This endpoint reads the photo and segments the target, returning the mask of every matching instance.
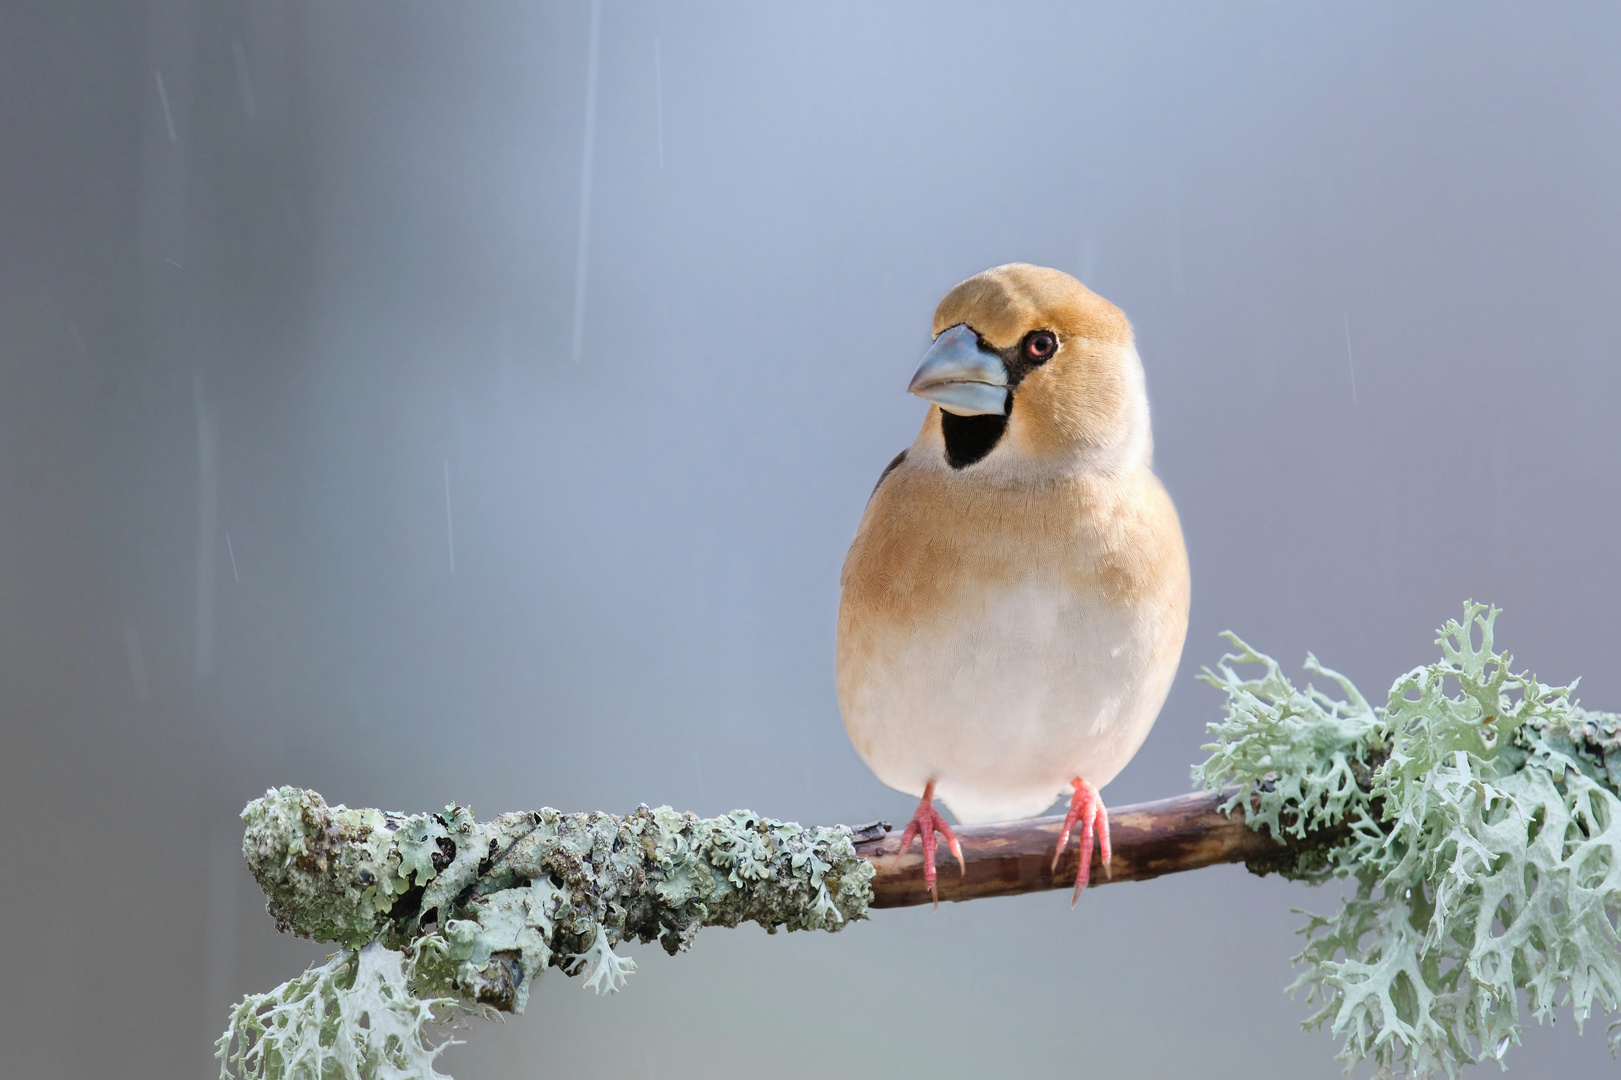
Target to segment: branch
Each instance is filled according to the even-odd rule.
[[[1110,812],[1113,853],[1110,876],[1105,876],[1101,855],[1095,851],[1090,879],[1092,887],[1114,882],[1139,881],[1218,864],[1243,862],[1262,874],[1279,868],[1295,851],[1245,825],[1244,810],[1235,807],[1230,817],[1217,809],[1231,793],[1202,792],[1131,805]],[[960,901],[1072,887],[1078,867],[1079,843],[1073,840],[1054,870],[1051,861],[1063,823],[1062,815],[1010,822],[956,827],[967,870],[960,875],[942,848],[938,885],[941,901]],[[899,834],[892,832],[867,840],[869,829],[858,831],[857,852],[875,866],[872,907],[887,908],[929,904],[932,900],[924,883],[921,844],[914,840],[911,851],[898,854]]]
[[[480,824],[466,808],[452,806],[437,814],[406,815],[329,805],[315,792],[286,787],[269,791],[245,809],[244,855],[281,930],[354,949],[376,940],[392,950],[426,952],[432,962],[416,962],[414,975],[424,991],[521,1013],[535,976],[555,966],[612,992],[635,966],[611,953],[615,942],[659,940],[671,955],[686,949],[701,926],[755,921],[774,932],[779,928],[837,930],[866,913],[873,868],[856,854],[849,828],[808,828],[741,811],[710,820],[646,805],[624,817],[603,813],[564,814],[554,810],[507,814]]]
[[[841,929],[875,908],[929,903],[918,844],[905,853],[885,822],[861,828],[807,828],[740,811],[713,820],[644,806],[630,815],[519,813],[480,823],[463,807],[410,816],[330,805],[316,792],[281,787],[245,808],[244,854],[279,929],[347,947],[319,966],[267,994],[249,996],[236,1007],[218,1049],[223,1075],[261,1079],[332,1069],[349,1080],[382,1076],[383,1054],[394,1075],[442,1079],[433,1065],[441,1049],[427,1039],[434,1020],[459,1010],[522,1012],[534,979],[550,966],[578,975],[597,992],[617,992],[636,965],[612,950],[617,941],[659,939],[671,955],[687,949],[701,926],[756,921],[771,930]],[[1287,865],[1297,850],[1246,827],[1242,809],[1223,814],[1217,793],[1199,793],[1123,808],[1112,814],[1113,878],[1096,866],[1093,882],[1138,880],[1219,863],[1244,861],[1260,874]],[[1051,859],[1063,819],[1055,817],[958,829],[967,869],[961,877],[942,869],[942,898],[960,900],[1070,887],[1076,873],[1079,843],[1072,843],[1055,871]]]
[[[631,815],[518,813],[478,824],[464,807],[411,816],[328,805],[318,793],[283,787],[248,805],[244,852],[280,930],[356,948],[376,939],[398,951],[429,944],[438,961],[418,971],[428,992],[521,1012],[533,978],[548,966],[596,977],[620,964],[609,951],[616,941],[659,939],[671,954],[687,949],[700,926],[755,921],[769,928],[838,930],[873,907],[898,907],[931,902],[923,882],[921,845],[899,854],[899,837],[883,822],[860,829],[803,827],[740,811],[713,820],[644,806]],[[1218,793],[1197,793],[1119,809],[1111,816],[1114,850],[1111,878],[1095,863],[1093,882],[1141,880],[1218,863],[1244,861],[1262,874],[1289,862],[1295,850],[1246,826],[1242,809],[1223,814]],[[958,829],[968,870],[961,877],[942,867],[941,897],[955,901],[1068,887],[1075,878],[1079,844],[1073,841],[1054,871],[1051,860],[1063,819],[1053,817]],[[617,976],[601,985],[617,990]]]
[[[686,949],[700,926],[732,926],[750,920],[772,929],[837,929],[868,910],[931,902],[922,880],[922,845],[900,854],[900,838],[883,822],[858,829],[802,827],[744,811],[707,819],[661,807],[628,814],[560,814],[552,809],[476,822],[465,807],[412,816],[328,804],[315,792],[282,787],[248,803],[243,851],[281,930],[354,948],[377,939],[398,950],[428,937],[442,936],[457,967],[435,988],[508,1010],[522,1010],[529,980],[547,966],[568,966],[597,946],[601,930],[610,942],[660,939],[671,954]],[[1111,878],[1095,863],[1093,882],[1138,881],[1218,863],[1248,863],[1258,873],[1280,868],[1305,844],[1283,845],[1243,824],[1243,811],[1221,812],[1222,795],[1208,791],[1117,809],[1111,817],[1114,849]],[[1051,868],[1062,816],[958,828],[968,869],[961,877],[942,867],[942,900],[969,900],[1068,887],[1075,879],[1078,842]]]

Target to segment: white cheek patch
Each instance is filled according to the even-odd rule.
[[[1135,345],[1131,343],[1122,351],[1126,377],[1130,388],[1130,416],[1127,427],[1119,444],[1116,471],[1128,471],[1135,468],[1152,466],[1152,439],[1149,401],[1147,396],[1145,371]]]

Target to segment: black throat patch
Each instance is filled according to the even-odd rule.
[[[994,449],[1004,435],[1008,421],[1008,415],[987,415],[959,416],[941,409],[941,424],[948,464],[955,469],[962,469],[982,459]],[[1007,409],[1011,413],[1013,401],[1010,392]]]

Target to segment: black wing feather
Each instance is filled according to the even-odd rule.
[[[907,451],[903,450],[885,467],[873,489],[872,495],[869,495],[869,501],[892,472],[904,462],[907,455]]]

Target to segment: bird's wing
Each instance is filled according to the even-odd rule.
[[[907,450],[902,450],[884,469],[869,496],[869,502],[892,472],[906,460]]]

